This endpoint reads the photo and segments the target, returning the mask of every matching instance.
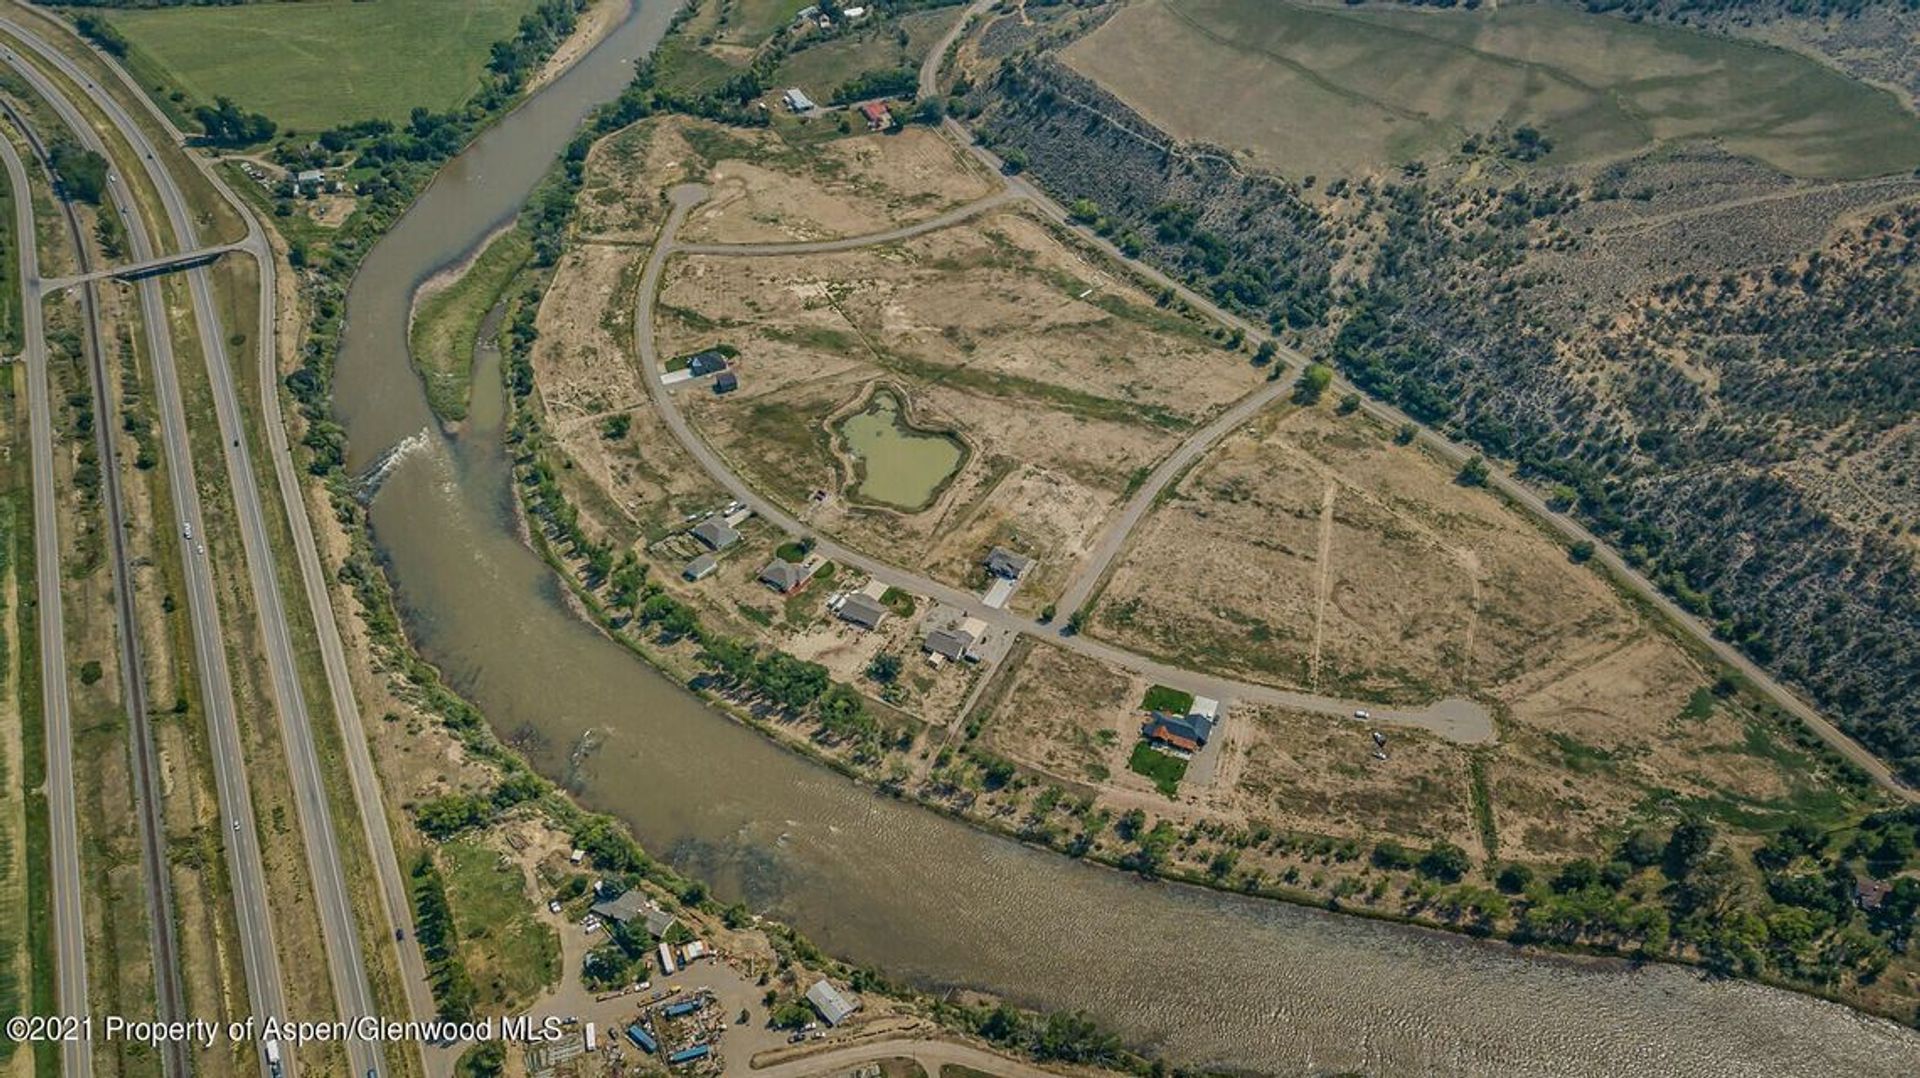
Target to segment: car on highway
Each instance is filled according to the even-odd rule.
[[[191,523],[183,521],[182,528],[182,533],[184,538],[191,540],[193,536],[192,527]]]

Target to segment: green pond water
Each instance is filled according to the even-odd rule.
[[[865,474],[855,489],[863,498],[907,509],[918,509],[926,504],[942,484],[958,467],[964,454],[960,444],[949,436],[918,431],[906,426],[901,417],[899,400],[887,393],[876,394],[867,409],[843,421],[841,431],[852,451],[860,458]]]

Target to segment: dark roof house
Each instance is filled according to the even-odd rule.
[[[592,912],[607,920],[623,924],[645,916],[650,908],[645,901],[644,895],[637,889],[631,889],[612,899],[600,902],[592,906]]]
[[[739,541],[741,534],[722,519],[716,516],[709,518],[692,529],[693,536],[711,550],[720,551]]]
[[[870,630],[878,628],[888,615],[888,609],[877,601],[864,594],[856,593],[847,597],[842,603],[837,613],[840,619]]]
[[[939,628],[929,632],[924,639],[923,645],[927,651],[945,658],[958,661],[963,658],[974,641],[972,634],[960,629]]]
[[[1893,890],[1892,884],[1874,879],[1858,879],[1855,884],[1854,895],[1856,903],[1861,910],[1870,911],[1879,910]]]
[[[728,365],[724,355],[718,351],[709,349],[696,354],[689,359],[687,368],[692,376],[698,377],[726,370]]]
[[[986,567],[991,574],[1005,579],[1016,580],[1032,566],[1032,559],[997,546],[991,549],[985,561]]]
[[[1205,716],[1195,714],[1179,716],[1154,711],[1147,722],[1143,724],[1141,734],[1146,739],[1163,743],[1191,752],[1206,744],[1213,730],[1214,722]]]
[[[812,576],[813,570],[805,565],[797,564],[777,557],[763,568],[758,578],[760,582],[783,594],[792,592],[804,584]]]
[[[717,394],[731,393],[738,388],[738,377],[732,370],[722,370],[713,382],[713,391]]]

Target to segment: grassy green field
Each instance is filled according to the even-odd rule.
[[[1480,11],[1340,10],[1265,0],[1147,0],[1127,8],[1065,52],[1068,60],[1174,136],[1247,150],[1261,163],[1290,175],[1344,175],[1452,154],[1468,134],[1531,123],[1555,143],[1545,163],[1560,164],[1632,154],[1662,142],[1705,138],[1799,176],[1837,178],[1882,174],[1920,166],[1920,120],[1887,94],[1784,50],[1535,4]]]
[[[517,866],[503,862],[499,854],[480,842],[458,841],[446,845],[440,850],[449,898],[459,927],[462,956],[469,970],[483,1008],[488,1011],[513,1010],[530,1003],[541,991],[558,981],[562,949],[556,931],[536,918],[523,874]]]
[[[458,281],[420,304],[410,331],[410,353],[426,384],[430,406],[443,421],[458,421],[466,416],[476,336],[481,321],[499,299],[507,285],[532,254],[531,239],[519,229],[511,229],[493,240]]]
[[[360,4],[347,0],[312,0],[294,4],[162,8],[114,12],[109,18],[131,43],[134,73],[147,85],[158,83],[186,94],[187,107],[226,95],[247,109],[264,113],[284,126],[306,132],[368,118],[404,120],[415,105],[443,111],[465,101],[478,87],[492,43],[508,38],[533,0],[386,0]]]
[[[22,348],[22,320],[18,252],[16,231],[14,193],[9,185],[0,184],[0,346],[13,353]],[[31,197],[28,193],[22,192],[20,197]]]
[[[890,24],[876,24],[864,31],[794,52],[780,66],[774,80],[780,86],[800,86],[818,102],[827,102],[842,85],[863,73],[898,68],[917,68],[930,48],[965,9],[952,7],[909,14]],[[896,32],[904,29],[907,41],[903,45]]]
[[[1170,798],[1176,796],[1178,784],[1185,774],[1187,767],[1187,762],[1157,750],[1143,740],[1134,746],[1129,759],[1129,769],[1151,780],[1160,793]]]

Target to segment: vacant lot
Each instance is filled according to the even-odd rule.
[[[523,868],[509,857],[475,838],[447,843],[440,852],[449,897],[457,919],[461,941],[461,953],[477,989],[481,1008],[489,1013],[512,1012],[527,1005],[560,976],[560,942],[554,928],[538,919]]]
[[[580,245],[563,256],[537,318],[538,337],[531,357],[550,436],[572,464],[565,474],[569,485],[584,492],[574,500],[591,521],[621,544],[657,539],[679,523],[685,514],[718,505],[726,500],[673,438],[652,407],[633,357],[631,330],[638,270],[646,254],[624,246]]]
[[[1534,4],[1480,11],[1337,10],[1265,0],[1142,0],[1066,51],[1068,61],[1174,136],[1246,150],[1259,162],[1293,176],[1359,173],[1452,153],[1469,134],[1532,124],[1555,144],[1546,161],[1557,164],[1627,155],[1666,141],[1709,138],[1795,175],[1833,177],[1880,174],[1920,164],[1920,122],[1893,97],[1790,52]]]
[[[808,258],[691,256],[670,266],[658,323],[663,356],[721,344],[738,347],[741,390],[727,397],[683,392],[684,408],[715,444],[762,489],[796,509],[804,506],[822,529],[967,585],[987,544],[1004,541],[1040,556],[1040,572],[1021,589],[1019,602],[1037,603],[1061,582],[1113,506],[1181,435],[1253,384],[1246,366],[1189,324],[1159,310],[1131,282],[1088,260],[1029,217],[1005,212],[888,247]],[[846,491],[854,462],[830,430],[833,419],[857,408],[881,382],[892,388],[922,428],[953,431],[970,449],[965,466],[929,508],[910,514],[861,504]]]
[[[510,38],[520,17],[534,6],[530,0],[382,0],[378,3],[313,0],[304,3],[182,7],[116,12],[110,18],[132,45],[134,67],[144,82],[161,81],[187,95],[189,106],[226,96],[248,109],[263,112],[283,125],[307,132],[371,117],[403,122],[416,105],[440,112],[460,104],[478,88],[492,43]]]

